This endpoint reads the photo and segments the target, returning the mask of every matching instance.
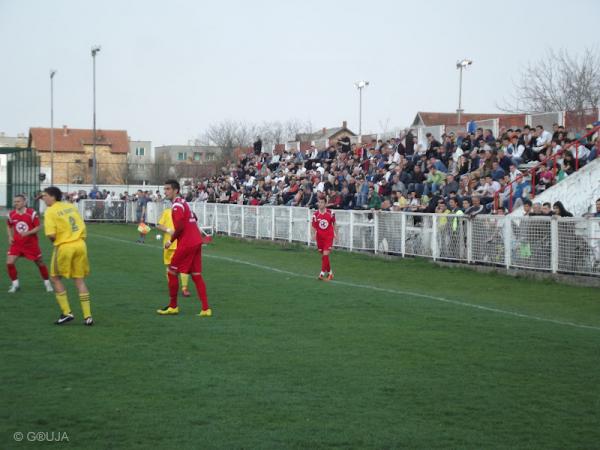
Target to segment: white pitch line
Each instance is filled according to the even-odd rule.
[[[336,280],[329,281],[329,283],[338,285],[387,293],[421,298],[474,309],[521,318],[584,329],[588,329],[600,331],[600,327],[596,326],[580,324],[572,322],[547,318],[486,306],[421,293],[377,287],[372,285],[360,284]],[[307,279],[314,279],[315,277],[308,275],[289,271],[273,267],[227,257],[207,254],[203,254],[204,257],[245,265],[269,271]],[[141,245],[131,241],[93,233],[92,236],[129,244],[139,247]],[[141,247],[162,250],[162,247],[149,246],[143,246]]]

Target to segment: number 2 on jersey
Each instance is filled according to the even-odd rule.
[[[71,228],[72,232],[77,232],[79,229],[74,218],[71,216],[69,216],[69,221]]]

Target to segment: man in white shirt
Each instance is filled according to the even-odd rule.
[[[573,146],[577,149],[573,148],[572,152],[575,157],[580,161],[580,166],[583,162],[583,164],[587,163],[588,158],[590,154],[590,150],[584,145],[583,144],[578,142]]]
[[[522,176],[522,172],[518,170],[517,166],[513,163],[510,166],[509,171],[510,181],[513,182],[519,177]],[[524,181],[522,177],[519,182],[520,184]]]
[[[311,145],[309,157],[309,159],[314,160],[316,160],[318,156],[319,152],[319,150],[313,145]]]
[[[492,180],[491,174],[485,177],[485,182],[476,190],[481,196],[489,199],[493,198],[495,193],[500,190],[501,186],[497,181]]]
[[[551,133],[545,131],[542,125],[536,125],[536,134],[537,138],[536,140],[536,144],[532,149],[537,153],[538,153],[546,148],[550,145],[552,137]]]
[[[524,155],[525,149],[525,145],[519,143],[519,139],[517,135],[513,135],[512,139],[511,137],[512,154],[509,153],[513,163],[517,166],[522,163]]]
[[[202,189],[198,191],[197,196],[195,201],[198,202],[206,202],[208,198],[208,193],[203,189]]]

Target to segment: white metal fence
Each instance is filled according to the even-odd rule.
[[[378,211],[336,210],[338,237],[334,246],[338,248],[404,256],[420,256],[434,259],[503,267],[600,276],[600,218],[584,218],[517,217],[481,215],[471,219],[464,216]],[[311,244],[311,220],[313,211],[307,208],[278,206],[252,206],[204,203],[190,203],[202,227],[212,227],[217,233],[254,239],[264,239]],[[108,202],[93,200],[85,200],[78,203],[82,216],[89,221],[137,222],[136,204],[117,201]],[[146,223],[155,224],[166,206],[162,203],[149,203],[147,207]]]

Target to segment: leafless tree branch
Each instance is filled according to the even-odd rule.
[[[503,111],[509,112],[542,112],[576,110],[581,111],[587,108],[597,108],[600,104],[600,52],[598,47],[591,47],[584,50],[582,54],[574,55],[563,49],[557,51],[549,49],[541,59],[529,64],[522,70],[520,78],[517,82],[513,81],[514,93],[511,99],[496,103],[497,107]]]

